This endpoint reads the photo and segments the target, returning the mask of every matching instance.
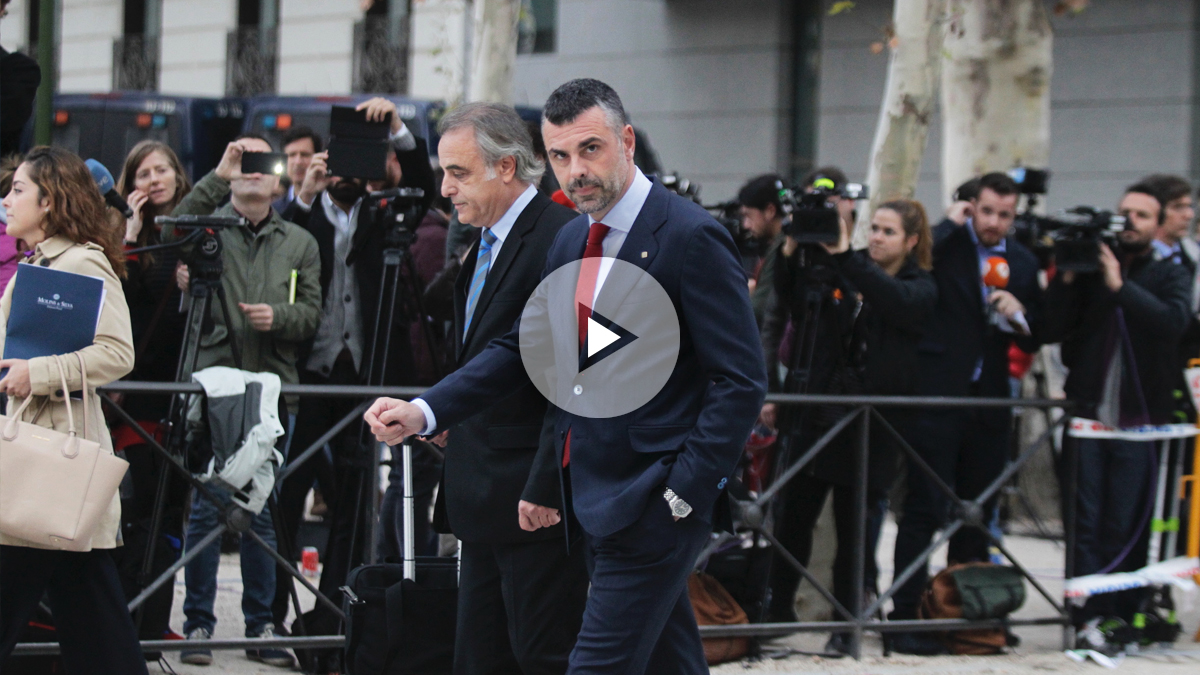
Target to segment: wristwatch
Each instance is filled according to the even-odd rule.
[[[689,515],[692,511],[692,507],[669,488],[666,488],[663,497],[667,502],[674,516],[678,518],[683,518]]]

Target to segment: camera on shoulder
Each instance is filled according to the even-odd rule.
[[[860,200],[869,198],[869,190],[866,185],[858,183],[847,183],[839,189],[832,179],[819,176],[811,185],[801,189],[789,188],[780,181],[775,181],[785,216],[783,232],[800,244],[832,244],[840,241],[841,229],[835,198],[850,200]]]

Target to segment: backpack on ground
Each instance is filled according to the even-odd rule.
[[[980,562],[949,566],[931,579],[923,595],[920,610],[920,617],[924,619],[1004,619],[1022,606],[1025,600],[1024,580],[1019,570],[1013,567]],[[1003,627],[946,631],[940,635],[951,653],[966,655],[1000,654],[1006,646],[1014,646],[1016,638]]]

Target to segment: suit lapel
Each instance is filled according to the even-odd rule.
[[[469,283],[474,273],[480,240],[476,239],[466,256],[455,281],[454,304],[454,326],[453,330],[456,350],[456,359],[461,366],[462,357],[465,352],[465,342],[463,333],[461,329],[465,322],[465,308],[467,295],[469,291]]]
[[[471,325],[462,342],[464,348],[471,343],[480,323],[478,319],[483,313],[493,297],[523,245],[522,241],[524,237],[534,226],[550,200],[539,192],[518,216],[501,247],[499,254],[491,263],[483,288],[475,307]],[[471,272],[473,276],[476,261],[472,258]],[[473,250],[477,257],[478,243]],[[464,276],[470,277],[465,274],[460,274],[460,279]]]
[[[667,209],[670,193],[655,181],[643,206],[626,237],[616,259],[636,266],[646,271],[655,258],[659,249],[655,232],[666,222]],[[614,275],[610,273],[605,280],[598,299],[602,299],[605,307],[619,307],[634,288],[638,280],[631,275],[621,274]]]

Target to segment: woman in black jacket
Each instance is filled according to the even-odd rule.
[[[797,264],[796,245],[790,241],[781,248],[777,284],[780,301],[789,307],[798,333],[802,333],[805,301],[817,282],[823,299],[807,393],[910,395],[915,385],[917,345],[924,324],[936,305],[936,287],[930,274],[932,237],[923,206],[909,199],[883,203],[873,215],[867,250],[851,251],[846,223],[838,244],[807,249],[810,263],[806,269]],[[834,597],[851,609],[854,536],[853,501],[857,450],[852,426],[818,454],[784,489],[782,509],[776,511],[776,537],[803,564],[808,564],[812,543],[812,531],[829,491],[833,491],[838,547],[834,568]],[[869,590],[875,583],[874,549],[885,506],[886,494],[896,473],[897,451],[884,430],[876,428],[871,433],[868,473],[868,516],[865,581]],[[778,555],[773,566],[770,621],[794,620],[794,601],[800,575]],[[800,444],[793,453],[794,460],[849,410],[835,406],[809,408],[798,415]],[[827,649],[846,652],[848,643],[844,634],[833,634]],[[882,411],[894,426],[903,418],[897,411]]]

